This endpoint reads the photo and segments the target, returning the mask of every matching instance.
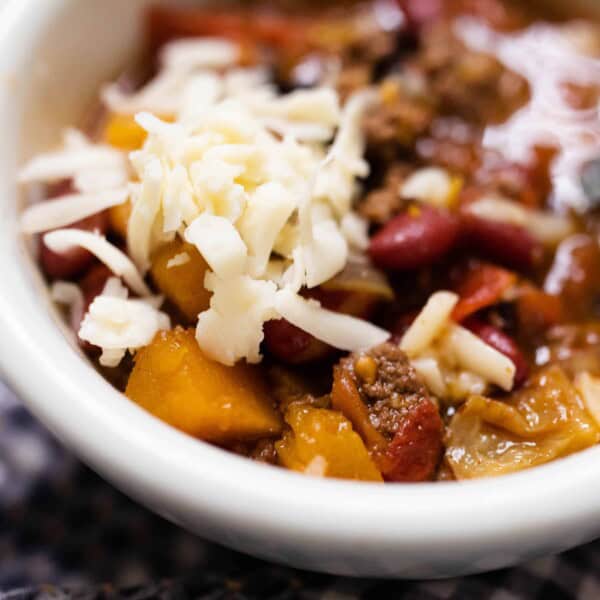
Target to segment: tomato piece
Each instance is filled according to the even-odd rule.
[[[452,314],[454,320],[460,322],[470,315],[482,309],[497,304],[506,291],[516,283],[516,275],[512,272],[489,263],[473,260],[467,263],[466,270],[460,276],[454,291],[461,297]]]
[[[560,296],[549,294],[530,284],[520,287],[515,303],[516,307],[518,324],[522,331],[530,335],[534,335],[542,333],[551,327],[562,322],[564,318],[564,309],[562,300]]]
[[[229,38],[246,43],[258,43],[283,48],[306,43],[308,25],[312,22],[306,18],[285,16],[269,13],[258,13],[254,11],[224,11],[167,6],[152,6],[148,13],[147,26],[151,46],[155,49],[174,39],[186,37],[208,36]]]
[[[443,425],[437,408],[430,400],[424,400],[406,415],[384,454],[378,462],[380,468],[384,477],[387,481],[400,482],[418,482],[432,479],[440,460],[443,447],[442,438]]]

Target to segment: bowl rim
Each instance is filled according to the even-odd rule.
[[[470,481],[388,485],[315,478],[255,463],[181,433],[142,410],[109,385],[69,343],[48,311],[48,305],[34,280],[17,225],[15,183],[6,182],[5,201],[0,208],[0,270],[5,281],[0,293],[0,364],[9,383],[17,390],[31,411],[86,462],[138,498],[157,499],[164,512],[182,523],[190,511],[219,527],[249,531],[259,529],[276,539],[323,541],[340,546],[350,543],[422,549],[435,545],[474,544],[490,538],[502,546],[522,540],[564,536],[566,547],[571,530],[588,525],[589,530],[600,525],[600,446],[525,471],[496,478]],[[6,4],[3,15],[8,18],[0,29],[0,51],[14,47],[11,33],[22,30],[24,18],[31,24],[32,7],[43,8],[34,19],[31,37],[61,1],[17,0]],[[14,174],[17,162],[13,158],[0,164],[0,175]],[[9,99],[6,86],[0,87],[0,111]],[[5,52],[0,67],[13,59]],[[17,136],[18,124],[6,122]],[[572,543],[584,541],[580,534]],[[377,510],[364,510],[373,505]]]

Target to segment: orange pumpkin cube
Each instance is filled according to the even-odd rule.
[[[123,239],[126,239],[127,235],[127,230],[129,218],[131,214],[132,206],[130,201],[126,201],[125,203],[111,207],[108,212],[109,216],[109,223],[111,231]]]
[[[121,150],[130,151],[139,149],[145,142],[147,135],[146,131],[136,122],[133,115],[112,114],[107,121],[104,131],[104,138],[108,144]]]
[[[280,415],[275,409],[259,368],[240,363],[231,368],[206,358],[197,343],[193,329],[176,328],[170,331],[159,332],[150,345],[138,351],[125,393],[129,398],[160,419],[186,433],[213,443],[226,444],[277,435],[282,427]]]
[[[154,282],[159,289],[179,310],[190,323],[195,323],[199,313],[209,308],[211,293],[204,286],[204,280],[208,265],[194,246],[186,243],[177,237],[174,241],[159,248],[152,257],[151,274]]]
[[[285,419],[292,429],[285,432],[282,439],[275,445],[281,464],[287,468],[315,475],[337,478],[371,481],[382,481],[382,477],[359,435],[353,431],[351,423],[340,412],[298,404],[292,404],[286,413]]]

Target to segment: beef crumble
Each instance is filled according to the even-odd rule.
[[[341,364],[352,371],[359,392],[368,409],[370,423],[389,440],[393,437],[408,414],[423,402],[430,402],[426,389],[406,356],[397,345],[388,342],[359,355],[352,355],[341,360]]]

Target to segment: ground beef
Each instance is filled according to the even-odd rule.
[[[443,449],[443,426],[437,405],[431,401],[426,390],[406,356],[396,344],[388,342],[360,354],[355,353],[341,361],[340,367],[351,374],[360,398],[365,403],[369,423],[385,441],[383,445],[379,442],[373,447],[375,459],[385,479],[389,481],[425,481],[434,477]],[[354,409],[353,415],[361,414]],[[364,425],[359,431],[365,432]]]
[[[494,57],[469,50],[454,34],[451,23],[439,22],[423,31],[421,36],[422,48],[415,60],[417,67],[423,70],[429,82],[432,93],[445,113],[459,115],[469,120],[483,123],[503,121],[528,99],[528,84],[521,76],[507,69]]]
[[[482,129],[463,119],[454,117],[440,117],[433,122],[428,135],[421,138],[417,141],[416,148],[417,155],[423,162],[436,165],[444,168],[455,174],[471,177],[481,164],[483,150],[481,146]]]
[[[387,82],[382,85],[389,87],[387,92],[384,86],[382,90],[382,99],[366,113],[363,124],[369,152],[384,160],[390,160],[396,157],[401,149],[411,149],[418,138],[426,133],[435,115],[435,108],[421,96],[413,96],[397,86],[393,90],[394,82]]]
[[[381,186],[373,190],[367,194],[358,207],[358,212],[369,221],[378,225],[382,225],[386,223],[403,208],[404,202],[399,193],[400,186],[414,168],[412,165],[396,162],[388,170]]]
[[[343,360],[347,369],[352,368],[359,392],[363,400],[367,405],[371,424],[387,438],[391,439],[400,428],[401,424],[410,412],[423,401],[430,402],[426,389],[405,355],[398,346],[392,343],[385,343],[363,354],[351,356]]]
[[[372,73],[372,67],[367,63],[358,63],[342,67],[336,82],[336,87],[342,103],[353,93],[362,90],[371,83]]]

